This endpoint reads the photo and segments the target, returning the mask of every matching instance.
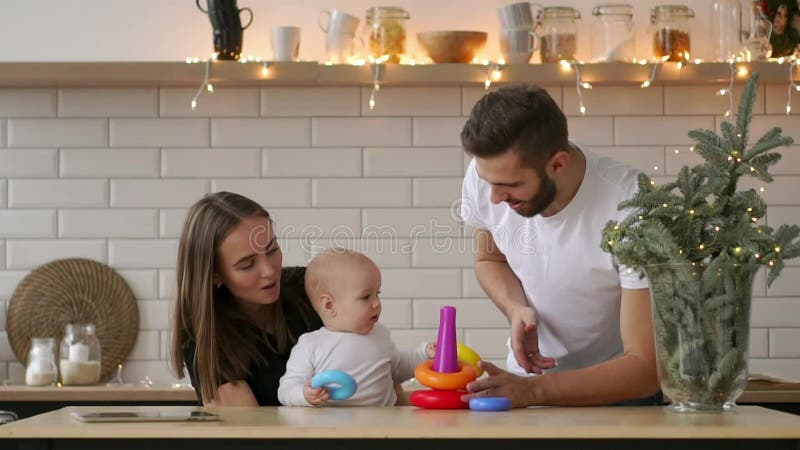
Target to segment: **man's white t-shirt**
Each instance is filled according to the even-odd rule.
[[[331,330],[325,327],[313,332],[302,334],[293,348],[286,366],[286,372],[280,380],[277,397],[283,406],[310,406],[303,394],[303,386],[316,374],[325,370],[338,370],[353,376],[357,386],[356,394],[345,400],[330,400],[325,406],[395,406],[397,399],[394,384],[399,384],[413,377],[416,366],[427,359],[426,343],[422,343],[418,348],[412,351],[398,351],[390,336],[390,330],[377,323],[372,331],[365,335]]]
[[[540,353],[556,359],[556,366],[552,371],[570,370],[591,366],[621,355],[620,316],[621,290],[647,288],[649,283],[640,274],[618,264],[613,256],[601,250],[602,229],[609,220],[622,220],[630,211],[618,211],[617,204],[632,197],[638,189],[636,170],[615,160],[579,149],[586,157],[586,172],[577,193],[564,209],[549,217],[536,216],[527,218],[520,215],[503,202],[496,204],[491,203],[491,186],[477,175],[475,159],[470,162],[463,184],[461,216],[468,225],[489,230],[512,270],[521,283],[528,303],[535,308],[539,316],[538,330]],[[509,346],[507,368],[514,373],[524,374]]]

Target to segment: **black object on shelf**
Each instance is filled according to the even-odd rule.
[[[238,60],[242,50],[243,30],[251,25],[253,18],[253,14],[251,8],[243,8],[239,9],[237,5],[237,0],[205,0],[207,4],[207,10],[200,5],[200,0],[196,0],[196,4],[199,9],[208,15],[213,29],[213,35],[214,49],[219,60]],[[250,18],[246,25],[242,26],[240,18],[240,13],[245,10],[250,13]]]

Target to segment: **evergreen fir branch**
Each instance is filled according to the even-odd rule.
[[[737,116],[737,130],[740,136],[737,148],[744,149],[747,143],[749,128],[752,119],[753,107],[757,93],[757,85],[759,74],[755,72],[748,80],[745,85],[742,93]]]
[[[721,122],[720,127],[725,144],[728,148],[728,153],[729,155],[735,152],[742,157],[742,148],[739,144],[739,136],[737,136],[738,132],[730,122]]]
[[[745,159],[749,160],[758,155],[778,147],[792,145],[794,141],[792,137],[786,136],[781,136],[782,129],[779,127],[773,127],[747,151],[744,153]]]

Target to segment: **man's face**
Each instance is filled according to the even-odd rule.
[[[526,165],[517,153],[509,150],[498,156],[490,158],[476,158],[477,171],[479,176],[491,185],[491,201],[496,204],[505,201],[512,210],[525,217],[532,217],[544,211],[554,200],[557,190],[555,183],[546,173],[544,169],[539,171]]]

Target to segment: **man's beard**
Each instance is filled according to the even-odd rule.
[[[544,211],[553,201],[557,192],[555,182],[543,173],[541,177],[542,182],[541,183],[540,188],[536,194],[525,202],[522,209],[515,211],[524,217],[532,217]]]

